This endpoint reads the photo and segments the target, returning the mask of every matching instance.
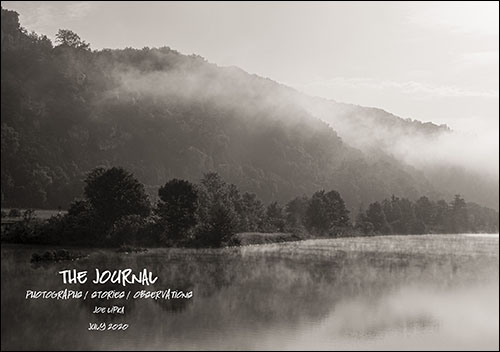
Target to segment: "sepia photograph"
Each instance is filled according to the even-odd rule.
[[[71,351],[344,350],[355,351],[458,350],[499,351],[499,1],[491,1],[69,1],[1,1],[1,351]]]

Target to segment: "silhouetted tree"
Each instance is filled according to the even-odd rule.
[[[267,206],[265,217],[265,231],[270,232],[274,232],[278,231],[280,232],[284,231],[285,224],[285,220],[282,207],[276,202],[273,202]]]
[[[451,214],[452,220],[451,224],[453,233],[466,233],[469,229],[468,220],[467,209],[465,201],[461,196],[457,194],[454,198],[451,204]]]
[[[393,212],[393,207],[394,201],[392,201],[388,199],[384,199],[381,203],[382,208],[386,217],[387,222],[390,223],[400,219],[400,214],[395,214],[397,213]]]
[[[228,184],[222,179],[218,173],[214,172],[205,173],[199,183],[197,191],[199,199],[199,206],[197,210],[197,215],[200,221],[204,221],[204,219],[208,217],[208,213],[212,205],[218,202],[224,203],[228,206],[234,207],[233,206],[230,201]]]
[[[137,246],[145,242],[142,238],[147,236],[145,229],[146,227],[146,218],[142,216],[138,215],[128,215],[120,218],[114,223],[110,229],[107,234],[107,239],[108,245],[117,247],[125,244]]]
[[[197,207],[198,195],[197,191],[194,185],[184,180],[174,179],[169,181],[159,189],[158,194],[160,199],[157,208],[157,213],[163,222],[167,227],[169,236],[173,239],[177,239],[187,236],[190,229],[196,225],[196,219],[195,215]]]
[[[326,194],[324,190],[313,193],[306,212],[306,223],[309,228],[323,233],[337,227],[344,227],[349,225],[349,213],[345,206],[345,204],[339,193],[335,191],[331,191]]]
[[[199,198],[196,216],[198,224],[195,235],[197,243],[213,247],[219,247],[232,236],[237,231],[240,218],[236,208],[242,209],[241,204],[235,204],[235,201],[241,198],[234,193],[238,190],[226,183],[217,173],[212,172],[204,174],[198,187],[198,196]]]
[[[286,204],[285,208],[286,220],[286,224],[288,228],[294,229],[303,227],[304,225],[306,213],[309,203],[308,197],[303,196],[301,197],[297,197],[292,200]]]
[[[370,222],[369,221],[365,211],[364,210],[362,206],[360,206],[355,222],[355,228],[365,234],[370,234],[374,231],[374,227],[372,223]]]
[[[378,232],[382,234],[390,234],[392,231],[387,221],[381,205],[378,201],[370,204],[366,214],[367,221],[373,225],[374,231]]]
[[[451,213],[450,208],[448,204],[445,200],[439,200],[436,204],[436,216],[435,214],[436,231],[440,233],[450,233],[453,231],[451,227]]]
[[[434,202],[431,202],[427,197],[423,196],[416,201],[415,206],[415,214],[417,219],[423,222],[428,225],[433,225],[435,220],[435,206]]]
[[[400,218],[402,230],[400,233],[403,234],[413,234],[418,232],[423,230],[417,226],[416,222],[416,218],[414,208],[414,204],[410,200],[406,198],[401,198],[399,204],[401,211],[401,218]]]
[[[220,201],[217,201],[211,205],[208,211],[207,217],[200,226],[196,233],[196,244],[198,245],[212,247],[219,247],[224,243],[228,241],[235,232],[237,224],[234,210],[229,207]]]
[[[89,50],[90,44],[81,39],[79,35],[74,32],[70,30],[64,29],[60,29],[56,35],[56,43],[61,46],[65,46],[80,49]]]
[[[108,227],[121,217],[128,215],[136,215],[147,216],[150,212],[150,204],[143,185],[130,172],[118,167],[114,167],[107,169],[99,167],[92,170],[87,176],[85,183],[84,193],[90,204],[94,210],[96,215],[105,226]]]
[[[261,230],[263,225],[264,217],[264,207],[262,203],[255,194],[246,192],[242,196],[241,202],[242,204],[242,212],[240,218],[239,231],[250,231],[252,232]]]

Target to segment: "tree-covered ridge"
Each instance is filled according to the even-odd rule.
[[[169,48],[153,48],[92,51],[88,43],[70,30],[61,30],[54,45],[47,37],[27,32],[20,26],[17,13],[2,9],[1,47],[2,183],[2,206],[66,208],[81,191],[86,173],[98,166],[123,165],[137,176],[151,197],[156,198],[158,189],[166,180],[176,178],[194,182],[207,172],[215,172],[245,191],[254,193],[266,202],[276,201],[285,202],[299,194],[311,194],[319,189],[337,189],[349,209],[397,194],[412,199],[424,194],[434,199],[442,195],[417,171],[385,153],[367,157],[365,153],[347,144],[330,126],[318,119],[305,107],[296,91],[273,82],[235,68],[221,68],[195,55],[185,56]]]

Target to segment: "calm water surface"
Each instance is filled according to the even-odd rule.
[[[11,246],[1,245],[1,350],[26,349],[48,350],[81,349],[99,350],[166,349],[392,349],[476,349],[499,350],[499,246],[498,235],[481,236],[453,235],[426,235],[422,236],[395,236],[321,240],[214,250],[154,249],[145,253],[127,254],[103,250],[89,251],[89,256],[79,261],[36,266],[29,263],[32,252],[44,250],[40,247]],[[89,270],[91,279],[95,269],[121,269],[130,267],[136,270],[147,268],[160,278],[149,290],[170,289],[192,290],[195,296],[190,300],[68,301],[24,299],[26,290],[56,290],[67,288],[84,290],[123,289],[119,286],[63,285],[57,272],[63,269]],[[91,332],[87,330],[90,322],[124,322],[130,325],[126,332]],[[92,315],[94,306],[124,305],[125,315]],[[136,285],[132,290],[145,288]]]

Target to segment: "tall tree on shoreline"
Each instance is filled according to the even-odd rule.
[[[465,201],[461,196],[457,194],[454,198],[451,204],[451,221],[452,231],[455,233],[463,233],[469,230],[467,209]]]
[[[337,191],[331,191],[327,193],[323,190],[315,192],[311,198],[306,211],[306,223],[309,228],[324,233],[333,229],[336,227],[342,227],[349,226],[349,212],[345,206],[344,202],[340,195]]]
[[[160,200],[157,206],[157,213],[163,221],[168,230],[169,236],[173,239],[178,239],[187,235],[189,230],[196,225],[196,213],[198,197],[198,193],[194,185],[184,180],[174,179],[169,181],[159,189],[158,193]]]
[[[138,181],[131,173],[122,168],[118,167],[106,168],[99,167],[92,170],[87,176],[85,183],[84,194],[90,203],[96,214],[100,219],[102,223],[108,227],[121,217],[129,215],[137,215],[146,216],[150,213],[151,207],[143,184]]]

